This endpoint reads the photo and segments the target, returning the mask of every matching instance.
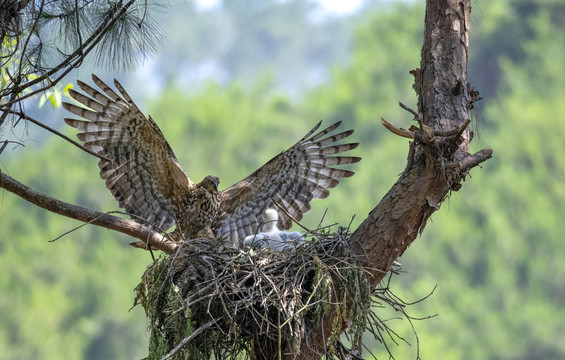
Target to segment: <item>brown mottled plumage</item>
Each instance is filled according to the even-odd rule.
[[[216,218],[223,194],[218,191],[219,178],[212,176],[206,176],[201,182],[194,187],[189,196],[188,205],[180,217],[177,226],[177,230],[181,233],[183,238],[189,239],[198,238],[215,238],[211,229],[212,221]]]
[[[164,231],[175,224],[184,238],[213,237],[238,245],[246,236],[254,234],[262,223],[266,208],[276,208],[279,214],[281,229],[286,230],[292,226],[291,219],[274,204],[284,208],[288,214],[298,220],[310,209],[310,201],[315,198],[326,198],[329,194],[329,189],[337,186],[339,178],[353,176],[353,172],[330,166],[357,163],[361,158],[348,156],[330,156],[356,148],[359,143],[334,144],[351,135],[353,130],[330,135],[341,123],[336,123],[314,135],[321,122],[296,144],[289,149],[279,154],[246,178],[225,190],[218,191],[219,178],[209,175],[199,184],[193,183],[180,166],[164,136],[153,119],[144,116],[120,84],[114,80],[120,96],[93,74],[93,80],[103,93],[80,81],[78,85],[87,95],[69,89],[69,94],[86,108],[63,102],[63,108],[87,120],[65,119],[67,124],[81,131],[77,136],[83,143],[85,147],[110,160],[100,160],[99,165],[101,177],[122,208],[136,221],[151,224]]]

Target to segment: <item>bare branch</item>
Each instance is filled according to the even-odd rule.
[[[489,159],[492,157],[493,153],[492,149],[488,148],[479,151],[474,154],[468,156],[461,161],[461,167],[463,171],[467,171],[472,168]]]
[[[26,186],[0,171],[0,187],[43,209],[77,220],[120,232],[144,241],[148,241],[152,246],[167,253],[172,253],[176,250],[177,244],[166,239],[166,237],[154,231],[149,227],[135,222],[75,205],[67,203],[40,193]]]
[[[110,162],[113,161],[109,159],[90,150],[86,148],[82,145],[56,130],[52,128],[29,116],[22,112],[9,111],[9,113],[19,116],[21,118],[31,122],[36,125],[60,137],[69,142],[75,146],[88,153],[102,160]]]
[[[420,117],[420,116],[417,112],[406,105],[404,103],[400,102],[399,101],[399,106],[403,109],[413,114],[416,119]]]
[[[359,257],[360,263],[368,269],[371,286],[376,287],[389,271],[395,260],[402,254],[424,229],[429,218],[440,206],[451,192],[459,188],[467,170],[493,156],[489,148],[472,155],[468,153],[470,139],[468,106],[470,97],[467,81],[467,61],[469,28],[470,0],[426,0],[426,7],[424,39],[420,68],[411,72],[415,78],[414,89],[418,96],[418,112],[401,103],[401,107],[414,115],[420,128],[413,127],[407,130],[392,125],[383,118],[382,123],[388,130],[399,136],[416,140],[411,143],[406,168],[398,180],[348,239],[348,244]],[[308,337],[310,343],[301,347],[298,359],[318,359],[325,349],[325,341],[332,332],[331,325],[337,315],[331,314],[322,319],[322,323],[315,326]],[[450,168],[451,176],[445,176],[444,171]],[[436,163],[443,166],[429,166]]]
[[[382,117],[381,116],[381,121],[384,126],[390,131],[395,134],[399,136],[411,139],[414,139],[414,133],[410,131],[395,126],[391,124],[386,120]]]
[[[24,147],[25,145],[23,143],[15,141],[8,140],[4,140],[3,142],[2,140],[2,146],[0,146],[0,154],[4,151],[8,144],[11,143]]]
[[[445,137],[449,137],[454,136],[452,137],[458,138],[463,132],[467,128],[471,121],[472,120],[468,119],[467,120],[462,126],[449,130],[434,130],[434,135],[436,136]]]

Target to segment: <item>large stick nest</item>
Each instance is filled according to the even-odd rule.
[[[331,235],[319,235],[291,250],[273,253],[270,249],[244,251],[224,247],[216,242],[204,239],[191,240],[182,244],[176,253],[157,260],[148,268],[136,290],[136,301],[142,304],[150,321],[151,334],[148,359],[189,359],[260,358],[282,357],[297,353],[309,327],[315,326],[328,311],[337,311],[332,326],[332,334],[328,340],[328,351],[330,355],[336,351],[339,337],[345,327],[349,327],[349,337],[354,354],[360,352],[362,334],[367,328],[376,334],[386,329],[371,311],[372,293],[366,273],[357,263],[355,255],[349,250],[345,234],[339,232]]]

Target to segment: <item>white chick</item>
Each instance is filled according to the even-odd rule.
[[[280,231],[277,226],[278,218],[278,214],[276,210],[270,208],[265,211],[265,220],[261,230],[263,230],[257,234],[248,236],[244,239],[244,247],[251,247],[257,249],[261,249],[268,246],[271,250],[279,252],[285,249],[294,248],[297,244],[305,242],[301,232],[290,232]]]

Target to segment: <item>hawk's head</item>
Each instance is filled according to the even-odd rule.
[[[219,178],[215,176],[208,175],[197,185],[204,188],[209,192],[214,193],[218,192],[218,185],[220,182]]]

